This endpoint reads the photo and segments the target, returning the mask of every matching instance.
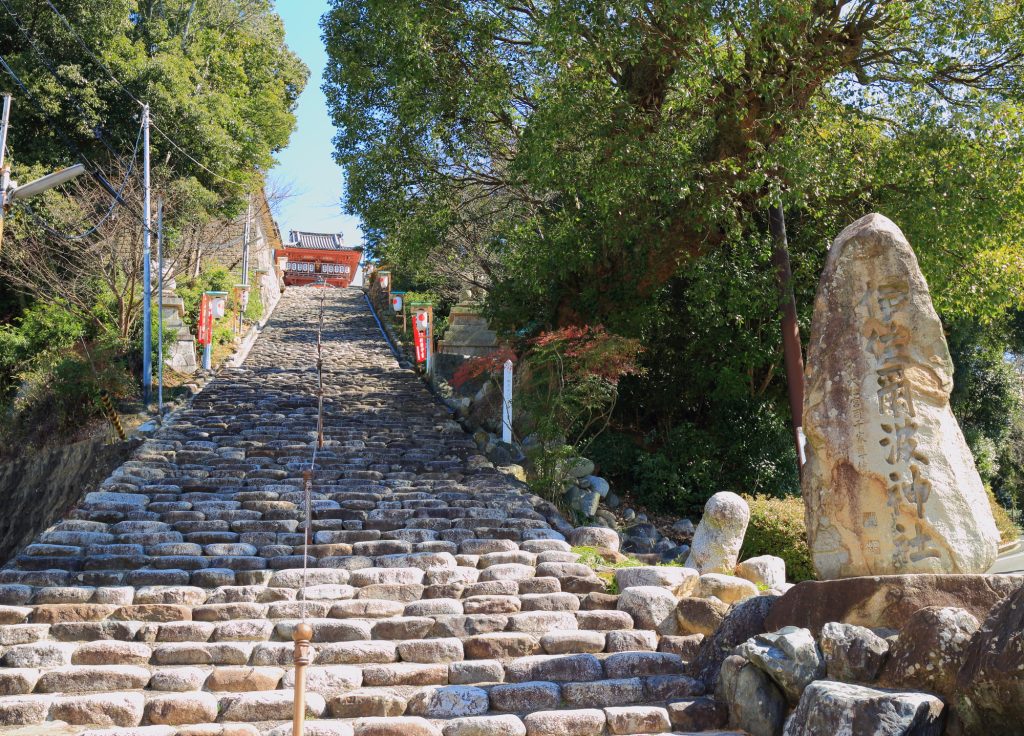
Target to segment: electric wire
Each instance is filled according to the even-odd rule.
[[[79,45],[85,52],[128,97],[137,104],[143,107],[148,105],[135,95],[92,50],[81,35],[61,12],[53,4],[50,0],[44,0],[47,6],[52,10],[66,30],[74,36]],[[217,179],[236,186],[241,183],[217,173],[191,155],[153,121],[151,111],[150,124],[170,145],[186,158],[201,169]],[[18,19],[4,1],[0,0],[11,16]],[[44,58],[41,53],[37,50],[37,54]]]
[[[137,104],[144,107],[146,104],[137,98],[126,85],[119,80],[110,69],[91,49],[79,33],[70,23],[64,15],[56,8],[50,0],[44,0],[46,4],[56,15],[66,30],[74,36],[81,47],[92,60],[124,91],[127,96]]]
[[[2,55],[0,55],[0,66],[23,92],[26,97],[43,116],[50,125],[52,130],[62,142],[66,148],[88,166],[96,167],[94,163],[82,152],[80,148],[65,135],[60,127],[35,97]]]
[[[212,176],[227,183],[238,186],[240,182],[234,181],[215,172],[200,162],[194,157],[186,151],[178,144],[153,121],[151,116],[150,125],[155,130],[164,138],[180,153],[194,164]]]
[[[61,125],[53,118],[36,98],[27,86],[2,55],[0,55],[0,66],[21,90],[29,101],[44,118],[53,132],[73,156],[78,158],[89,170],[90,175],[100,183],[105,189],[112,190],[107,182],[100,166],[93,161],[83,152],[79,146],[64,133]],[[121,200],[122,204],[126,205],[126,210],[135,218],[144,223],[142,216],[131,208],[125,201]]]
[[[59,231],[47,223],[33,210],[27,201],[20,204],[21,208],[25,210],[33,220],[49,234],[60,239],[70,241],[82,240],[97,232],[102,225],[112,216],[118,205],[124,203],[122,196],[126,188],[138,159],[138,153],[142,135],[142,127],[140,126],[136,141],[128,167],[120,185],[108,209],[96,223],[85,231],[73,235]]]
[[[146,107],[146,103],[137,98],[126,85],[119,80],[110,69],[91,49],[82,37],[67,19],[53,4],[50,0],[44,0],[49,7],[57,16],[63,25],[76,39],[78,43],[92,60],[135,102],[141,106]],[[215,172],[191,155],[153,121],[151,112],[150,125],[163,137],[182,155],[208,174],[229,184],[239,185],[240,183]]]

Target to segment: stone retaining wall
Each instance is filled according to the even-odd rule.
[[[94,438],[69,445],[40,452],[0,466],[0,565],[10,559],[18,549],[59,518],[89,490],[109,475],[111,471],[127,459],[140,442],[134,440],[108,445],[104,438]]]

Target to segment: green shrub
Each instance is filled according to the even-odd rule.
[[[755,496],[744,495],[750,507],[751,517],[740,555],[740,560],[761,555],[774,555],[786,561],[787,577],[792,582],[815,579],[815,575],[807,542],[803,500],[799,497],[779,498],[761,495]]]

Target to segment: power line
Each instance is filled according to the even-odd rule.
[[[177,144],[174,140],[157,125],[151,118],[150,125],[154,129],[162,136],[180,153],[193,163],[211,175],[223,181],[233,185],[240,185],[240,182],[235,181],[216,173],[200,162]]]
[[[127,186],[134,168],[137,162],[139,146],[142,136],[142,126],[140,125],[132,155],[127,169],[120,186],[116,192],[110,206],[100,219],[92,226],[81,233],[72,235],[62,232],[51,226],[35,213],[28,202],[21,203],[22,208],[27,212],[32,219],[50,235],[63,240],[74,241],[81,240],[95,233],[113,214],[117,206],[125,203],[121,196]]]
[[[145,106],[145,103],[138,99],[114,74],[110,69],[97,55],[93,53],[89,46],[67,19],[53,4],[50,0],[45,0],[46,4],[56,15],[60,20],[62,24],[76,39],[78,43],[90,58],[124,91],[127,96],[140,106]]]
[[[61,140],[69,151],[90,167],[99,168],[81,151],[82,150],[63,133],[60,127],[35,97],[2,55],[0,55],[0,66],[13,80],[29,100],[43,116],[50,125],[52,130]]]
[[[50,0],[44,0],[49,8],[57,15],[63,25],[76,39],[78,43],[93,61],[102,68],[111,79],[135,102],[144,108],[147,104],[138,99],[114,74],[110,69],[90,48],[83,38],[67,19],[53,4]],[[167,134],[154,123],[151,116],[151,126],[179,152],[198,167],[212,176],[237,187],[240,183],[215,172],[192,156]]]

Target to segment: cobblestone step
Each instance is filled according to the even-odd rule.
[[[225,370],[64,519],[40,535],[0,571],[0,732],[101,736],[289,736],[294,676],[292,630],[303,619],[313,626],[313,651],[307,673],[307,736],[630,736],[687,732],[695,724],[714,724],[717,706],[685,672],[701,637],[669,637],[639,625],[564,539],[570,528],[552,506],[494,467],[413,374],[396,366],[359,291],[288,290],[242,368]],[[324,446],[316,451],[315,323],[321,295],[327,312],[323,337]],[[313,469],[308,537],[304,512],[304,472]]]

